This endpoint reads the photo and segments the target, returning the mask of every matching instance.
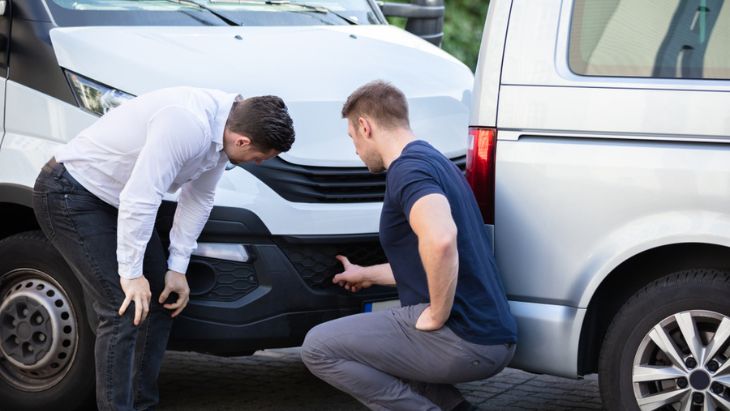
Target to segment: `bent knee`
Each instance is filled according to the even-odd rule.
[[[324,343],[325,337],[325,332],[324,328],[326,324],[321,324],[311,329],[306,335],[301,348],[301,357],[306,366],[311,370],[327,357],[326,347]]]
[[[306,366],[314,373],[316,369],[325,367],[330,364],[335,360],[345,357],[347,350],[347,338],[343,338],[342,331],[338,326],[336,319],[319,325],[313,328],[308,332],[302,345],[301,354],[302,359]]]

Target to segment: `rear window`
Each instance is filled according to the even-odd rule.
[[[573,8],[570,32],[569,65],[572,71],[579,75],[598,76],[670,78],[699,79],[730,79],[730,0],[576,0]]]

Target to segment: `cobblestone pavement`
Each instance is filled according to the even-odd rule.
[[[359,411],[367,410],[352,398],[331,387],[310,374],[300,360],[298,349],[262,350],[249,357],[224,358],[194,353],[167,352],[160,378],[161,402],[160,411],[195,410],[284,410],[325,411],[330,410]],[[507,369],[491,379],[459,385],[466,398],[483,410],[495,411],[524,410],[591,410],[602,409],[595,375],[582,380],[575,380],[532,374],[512,369]]]

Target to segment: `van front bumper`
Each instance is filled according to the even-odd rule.
[[[245,262],[224,260],[193,255],[188,271],[191,299],[184,312],[175,321],[169,344],[170,349],[204,352],[220,355],[245,355],[260,349],[300,345],[309,329],[323,322],[362,312],[366,302],[398,299],[396,289],[389,287],[372,287],[354,294],[331,282],[332,275],[343,270],[334,255],[340,254],[347,255],[353,263],[367,265],[382,262],[382,252],[376,237],[355,237],[349,238],[270,238],[268,243],[244,244],[250,260]]]

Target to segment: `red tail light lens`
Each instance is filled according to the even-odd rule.
[[[486,224],[494,224],[495,182],[496,144],[496,129],[490,128],[474,127],[470,127],[467,153],[466,178],[472,189]]]

